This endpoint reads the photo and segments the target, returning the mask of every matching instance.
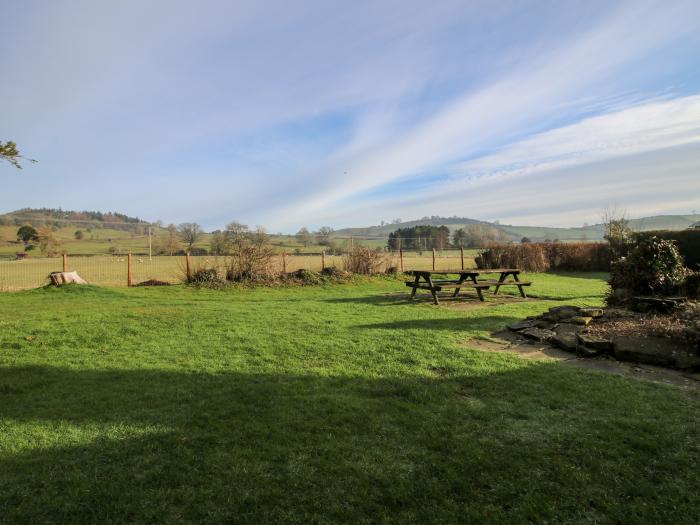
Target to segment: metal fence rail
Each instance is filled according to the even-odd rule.
[[[175,256],[119,255],[68,255],[63,257],[45,258],[31,257],[20,260],[0,260],[0,291],[14,291],[41,287],[49,283],[49,273],[74,270],[90,284],[105,286],[127,286],[150,280],[164,281],[173,284],[184,281],[189,263],[190,272],[205,267],[216,267],[223,276],[228,258],[224,256]],[[474,258],[459,250],[444,250],[420,252],[385,252],[384,267],[382,271],[392,266],[401,271],[412,269],[431,269],[442,270],[474,267]],[[310,254],[298,254],[280,253],[275,260],[276,272],[291,272],[301,269],[320,271],[325,267],[334,266],[345,270],[344,255],[322,253]]]

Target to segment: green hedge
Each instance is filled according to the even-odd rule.
[[[700,270],[700,229],[693,230],[671,231],[666,230],[656,231],[640,232],[636,234],[639,238],[647,239],[653,235],[661,239],[675,241],[682,256],[683,256],[686,267],[696,271]]]

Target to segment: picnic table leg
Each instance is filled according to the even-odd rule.
[[[505,277],[506,279],[507,273],[502,272],[498,280],[498,283],[502,283],[505,282]],[[496,295],[498,293],[500,286],[500,284],[497,284],[494,291],[494,295]]]
[[[431,293],[434,299],[434,304],[439,306],[439,302],[437,294],[434,288],[434,286],[431,275],[428,275],[427,277],[428,285],[429,283]]]
[[[467,276],[465,275],[460,275],[460,278],[457,284],[458,285],[459,285],[463,283],[466,280]],[[457,286],[453,294],[453,297],[456,297],[458,294],[460,290],[460,288],[461,287]]]
[[[520,292],[522,298],[527,298],[527,297],[522,285],[517,285],[518,288]],[[519,278],[517,273],[513,273],[514,280],[517,282],[520,282]]]
[[[484,302],[485,301],[482,290],[481,288],[476,287],[475,290],[480,300],[480,301]],[[471,279],[473,283],[478,284],[477,276],[475,275],[470,275]]]
[[[410,295],[410,299],[413,300],[416,293],[417,288],[419,284],[420,276],[421,275],[416,275],[414,282],[414,287],[413,285],[412,291]]]

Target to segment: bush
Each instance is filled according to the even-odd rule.
[[[269,242],[269,238],[265,233],[258,232],[249,234],[239,240],[234,247],[226,269],[226,277],[227,281],[240,282],[247,281],[260,282],[273,280],[278,272],[278,259],[277,254]]]
[[[287,277],[306,285],[317,285],[323,283],[323,278],[319,273],[304,269],[300,269],[288,274]]]
[[[695,298],[700,297],[700,272],[691,272],[686,276],[685,287],[685,291],[687,296]]]
[[[382,268],[387,264],[386,255],[380,251],[362,246],[357,246],[344,256],[346,270],[351,273],[368,275],[380,272]]]
[[[493,245],[479,254],[475,259],[478,268],[482,269],[505,268],[516,268],[526,271],[541,272],[552,271],[608,271],[610,267],[610,254],[608,245],[604,243],[528,243]]]
[[[196,247],[192,247],[190,250],[190,255],[195,256],[205,256],[209,254],[205,248]]]
[[[613,293],[611,299],[624,297],[625,294],[639,295],[656,294],[667,295],[678,293],[685,284],[689,273],[683,264],[683,258],[674,242],[653,237],[640,239],[631,249],[627,257],[623,257],[613,263],[611,269],[610,285]]]
[[[185,279],[188,284],[193,284],[198,286],[214,288],[219,288],[223,287],[227,284],[219,275],[216,269],[203,267],[192,272],[190,276]]]
[[[348,272],[343,271],[335,266],[330,266],[325,268],[321,271],[321,275],[328,278],[337,279],[343,279],[349,276]]]
[[[685,266],[695,271],[700,270],[700,230],[694,229],[689,229],[680,231],[664,231],[642,232],[633,234],[636,242],[653,237],[657,237],[661,239],[674,241],[677,246],[680,253],[683,257]]]

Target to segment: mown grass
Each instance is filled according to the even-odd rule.
[[[694,523],[700,511],[697,494],[699,446],[698,400],[683,390],[544,362],[469,349],[468,338],[487,335],[510,321],[560,303],[599,304],[604,287],[601,275],[534,275],[533,300],[478,304],[469,309],[432,305],[428,299],[410,303],[397,280],[367,280],[348,285],[208,291],[185,288],[115,289],[80,287],[0,294],[0,521],[5,523],[216,522],[255,523],[545,523]]]

